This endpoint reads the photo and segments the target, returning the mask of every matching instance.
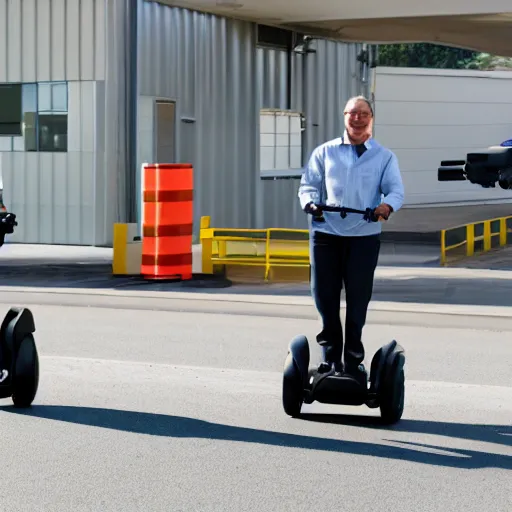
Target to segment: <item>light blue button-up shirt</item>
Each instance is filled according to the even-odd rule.
[[[346,135],[322,144],[314,150],[302,176],[298,193],[302,209],[310,202],[339,206],[362,210],[376,207],[383,202],[389,204],[395,213],[402,207],[404,198],[404,188],[396,155],[388,149],[383,147],[374,138],[365,142],[366,150],[359,158],[354,146],[347,143]],[[366,222],[361,214],[349,213],[343,220],[339,213],[324,212],[325,223],[316,222],[308,215],[311,230],[342,236],[362,236],[381,233],[382,227],[381,222]]]

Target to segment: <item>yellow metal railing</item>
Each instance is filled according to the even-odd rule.
[[[265,280],[268,280],[271,267],[309,267],[309,230],[275,228],[259,229],[212,228],[209,216],[203,216],[201,220],[200,239],[202,247],[202,273],[213,274],[215,266],[233,265],[238,266],[256,266],[265,268]],[[440,254],[441,266],[451,262],[496,248],[512,244],[512,216],[495,218],[452,227],[441,231],[441,241]]]
[[[487,252],[492,249],[505,246],[512,243],[512,216],[489,219],[464,225],[455,226],[441,231],[441,266],[451,262],[480,253]]]
[[[201,219],[200,232],[200,239],[202,247],[202,273],[212,274],[216,265],[258,266],[265,268],[265,280],[268,280],[271,267],[309,267],[309,230],[276,228],[258,229],[210,228],[210,217],[204,215]]]

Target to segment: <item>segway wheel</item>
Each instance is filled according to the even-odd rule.
[[[403,367],[400,370],[396,371],[392,378],[384,384],[380,399],[380,404],[381,418],[385,424],[393,424],[398,422],[401,418],[404,410],[405,394],[405,377]]]
[[[34,338],[31,334],[27,334],[20,344],[15,363],[15,370],[13,378],[13,390],[12,399],[15,407],[25,408],[31,405],[37,393],[39,381],[39,360]]]
[[[291,353],[289,352],[285,361],[283,377],[282,400],[285,413],[294,418],[300,414],[303,401],[303,391],[304,389],[302,375]]]

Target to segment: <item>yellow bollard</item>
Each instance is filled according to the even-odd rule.
[[[113,233],[113,258],[112,269],[113,275],[140,275],[141,271],[142,253],[142,242],[139,237],[137,224],[131,224],[115,223]]]
[[[213,229],[210,228],[210,216],[202,216],[200,223],[200,238],[202,253],[202,273],[207,274],[213,274],[213,264],[212,260],[213,242]]]

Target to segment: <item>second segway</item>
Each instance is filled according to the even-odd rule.
[[[9,310],[0,327],[0,398],[6,398],[11,397],[15,407],[30,407],[37,393],[39,382],[39,359],[33,334],[35,330],[34,318],[31,311],[26,308],[13,308]]]

